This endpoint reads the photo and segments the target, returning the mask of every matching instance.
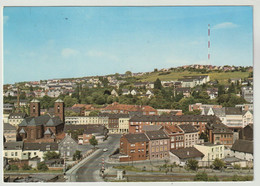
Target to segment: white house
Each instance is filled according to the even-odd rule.
[[[248,162],[252,162],[254,158],[253,157],[253,141],[245,140],[238,139],[240,140],[236,140],[234,144],[232,146],[230,150],[230,152],[229,156],[233,156],[240,159],[250,161]]]
[[[169,158],[171,163],[176,163],[177,165],[184,166],[188,160],[193,159],[198,160],[196,161],[201,161],[203,159],[204,155],[204,154],[194,147],[187,147],[189,148],[184,148],[173,150],[171,150],[169,154],[170,158]]]

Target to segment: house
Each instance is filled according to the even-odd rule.
[[[253,98],[254,100],[253,95],[253,87],[251,86],[246,86],[241,88],[242,94],[242,96],[247,102],[252,103],[253,103]]]
[[[242,111],[246,111],[250,110],[253,111],[253,104],[239,104],[241,105],[236,105],[234,106],[242,109]]]
[[[243,119],[242,110],[241,108],[231,107],[225,107],[226,123],[223,124],[226,124],[229,128],[233,129],[237,129],[245,127],[243,125]],[[246,115],[245,118],[246,120]]]
[[[111,92],[111,95],[118,97],[118,94],[114,88]]]
[[[191,93],[191,88],[176,88],[175,91],[175,95],[179,94],[183,94],[185,98],[186,97],[190,97]]]
[[[65,138],[61,140],[58,145],[58,149],[61,156],[62,157],[70,159],[72,159],[74,154],[78,148],[78,142],[69,135],[67,135],[64,137]]]
[[[183,131],[184,135],[184,148],[188,147],[192,147],[196,144],[197,144],[201,143],[199,139],[199,136],[198,131],[193,125],[189,124],[182,124],[177,126]]]
[[[197,149],[204,154],[204,156],[201,161],[203,162],[200,162],[201,166],[207,166],[211,165],[213,161],[217,158],[221,159],[225,157],[225,153],[224,152],[225,148],[224,145],[220,144],[215,144],[208,142],[203,143],[205,144],[198,144],[194,146]]]
[[[23,147],[24,143],[22,141],[19,141],[15,142],[6,142],[4,143],[3,154],[4,158],[13,159],[19,159],[21,160],[28,159],[28,156],[27,155],[22,153],[23,151]]]
[[[8,123],[16,127],[17,129],[18,127],[18,126],[27,116],[27,114],[23,113],[11,113],[8,117]]]
[[[222,108],[222,105],[211,105],[199,103],[197,103],[189,105],[189,111],[200,110],[203,112],[203,110],[207,108],[207,109],[212,108]],[[206,113],[205,115],[207,115]]]
[[[81,144],[88,144],[90,139],[91,139],[94,135],[96,139],[99,143],[104,141],[107,137],[108,135],[108,131],[106,127],[101,125],[86,125],[88,126],[84,128],[84,130],[83,134],[78,136],[78,143]]]
[[[250,124],[246,126],[241,130],[239,132],[239,139],[248,140],[253,141],[254,136],[253,133],[254,129],[253,128],[253,124]]]
[[[244,127],[250,124],[253,124],[253,111],[249,110],[251,111],[247,110],[249,111],[242,111],[243,126]]]
[[[232,144],[230,156],[233,156],[240,159],[250,161],[248,162],[253,162],[254,158],[253,157],[253,141],[239,139],[238,141],[237,139],[233,145]]]
[[[54,106],[55,117],[51,117],[50,115],[40,115],[40,103],[39,101],[35,99],[31,101],[30,106],[30,117],[25,118],[18,126],[18,131],[19,137],[21,137],[23,141],[30,142],[53,142],[63,138],[64,120],[64,103],[63,101],[59,99],[55,101]]]
[[[17,134],[16,129],[16,127],[8,123],[4,123],[4,131],[3,135],[6,141],[7,142],[12,141],[16,141]]]
[[[136,95],[140,93],[136,90],[134,88],[131,92],[131,95],[135,96]]]
[[[155,95],[153,93],[151,90],[147,90],[145,95],[149,98],[150,98]]]
[[[165,125],[164,130],[169,137],[170,139],[170,149],[172,150],[177,149],[184,148],[185,141],[184,140],[184,131],[179,128],[178,126],[173,125],[171,126],[166,126]]]
[[[107,113],[112,113],[129,114],[131,112],[142,112],[143,115],[157,115],[157,110],[153,108],[150,106],[132,105],[120,104],[116,102],[115,102],[111,104],[102,109],[102,112]]]
[[[148,149],[149,141],[148,137],[143,133],[139,133],[141,134],[123,134],[123,135],[120,139],[120,152],[121,156],[119,157],[119,161],[122,162],[129,161],[133,161],[144,160],[149,159],[149,153]]]
[[[208,88],[206,91],[210,97],[210,99],[214,99],[217,98],[218,94],[218,88]]]
[[[122,89],[122,95],[129,95],[130,93],[131,92],[127,89]]]
[[[188,148],[174,149],[170,150],[170,162],[172,163],[176,163],[178,165],[182,166],[186,165],[186,162],[191,159],[198,160],[196,161],[201,161],[204,156],[204,154],[194,147],[186,147]]]
[[[58,147],[58,143],[54,142],[25,142],[23,148],[23,156],[27,156],[28,158],[29,159],[37,157],[41,159],[42,162],[43,160],[44,154],[49,151],[53,151],[57,153],[59,153]]]
[[[237,83],[241,84],[242,80],[241,78],[230,78],[230,83],[232,83],[237,84]]]
[[[206,132],[209,139],[209,142],[215,144],[222,144],[227,147],[231,147],[233,143],[233,134],[232,130],[227,127],[227,126],[222,123],[208,123],[206,127],[207,131]]]
[[[169,158],[170,142],[170,140],[166,133],[162,130],[157,130],[153,131],[146,131],[145,134],[148,137],[149,141],[149,157],[151,160],[156,159],[165,159]]]
[[[182,84],[182,87],[185,88],[191,88],[195,87],[195,83],[194,79],[193,79],[187,78],[189,79],[178,79],[178,82],[179,80]]]

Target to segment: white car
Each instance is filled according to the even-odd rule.
[[[108,151],[108,149],[106,148],[104,148],[103,151],[104,152]]]

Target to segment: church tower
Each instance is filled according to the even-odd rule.
[[[55,101],[54,108],[54,112],[55,116],[61,117],[59,118],[64,122],[65,122],[65,118],[64,109],[65,111],[64,106],[64,102],[60,99],[59,99]]]
[[[30,117],[36,117],[40,116],[40,101],[35,99],[33,99],[30,103]]]

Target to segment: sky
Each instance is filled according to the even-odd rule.
[[[67,78],[124,73],[129,70],[133,72],[146,72],[151,71],[155,68],[166,68],[192,64],[208,64],[208,24],[210,24],[211,34],[210,38],[211,42],[211,65],[236,65],[249,66],[253,65],[253,11],[251,6],[218,6],[204,7],[4,7],[4,14],[4,84],[25,81],[33,81],[57,78]]]

